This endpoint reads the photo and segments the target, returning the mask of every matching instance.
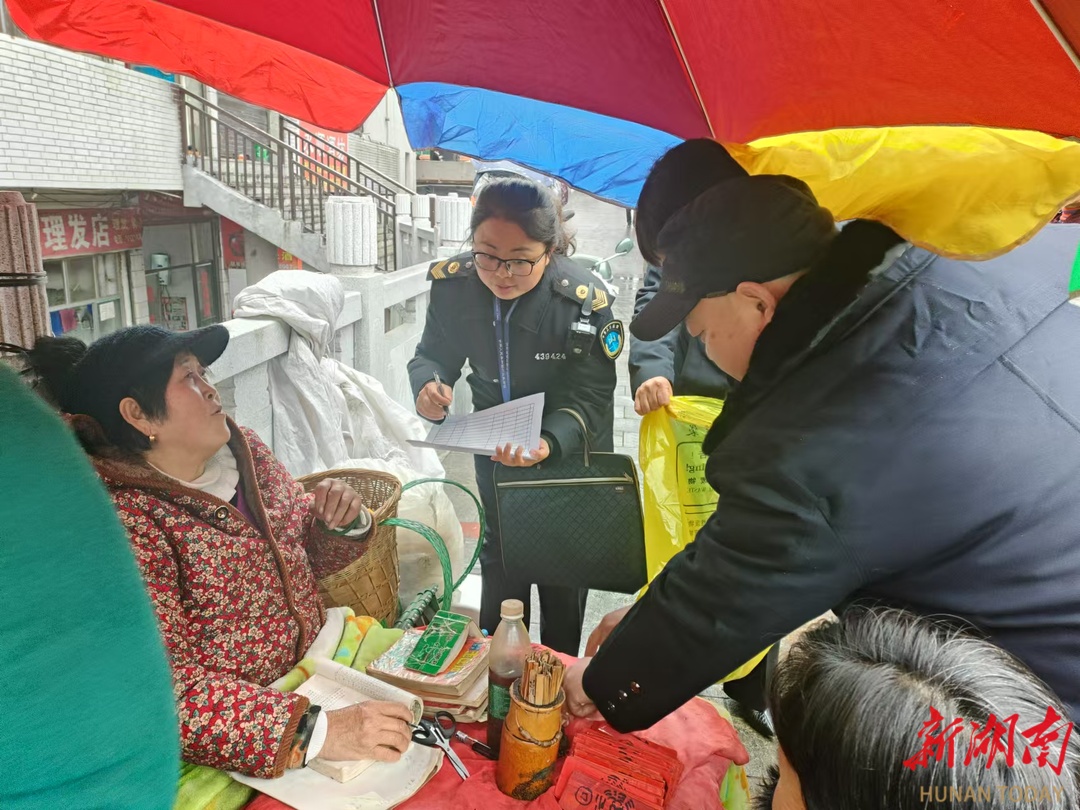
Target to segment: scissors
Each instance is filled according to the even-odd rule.
[[[450,742],[456,731],[456,723],[452,715],[445,711],[437,711],[433,721],[423,717],[417,725],[412,726],[412,740],[422,745],[441,748],[460,777],[464,780],[470,776],[469,772],[460,759],[450,746]]]

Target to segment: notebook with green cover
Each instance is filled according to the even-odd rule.
[[[438,611],[426,628],[406,662],[407,669],[427,675],[437,675],[443,673],[457,658],[469,639],[482,638],[480,631],[469,617],[448,611]]]

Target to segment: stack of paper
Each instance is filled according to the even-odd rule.
[[[514,448],[522,447],[529,450],[539,449],[545,394],[539,393],[514,400],[464,416],[447,416],[444,421],[431,429],[425,441],[409,440],[409,443],[417,446],[491,456],[499,448],[509,444]]]
[[[368,667],[367,671],[372,677],[405,690],[423,700],[425,711],[429,715],[437,711],[448,711],[461,722],[477,722],[484,717],[487,705],[487,668],[490,639],[470,637],[454,660],[438,674],[428,675],[409,669],[408,663],[424,632],[418,629],[408,631],[392,648]]]

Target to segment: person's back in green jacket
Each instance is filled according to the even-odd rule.
[[[0,806],[6,810],[108,808],[112,810],[168,810],[174,800],[179,766],[179,748],[170,675],[159,634],[125,534],[107,496],[77,442],[57,416],[7,368],[0,366],[0,660],[4,671],[0,684]]]

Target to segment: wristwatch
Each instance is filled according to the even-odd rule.
[[[321,712],[321,705],[311,705],[300,719],[293,739],[290,753],[289,768],[306,767],[308,759],[308,751],[317,720]]]

